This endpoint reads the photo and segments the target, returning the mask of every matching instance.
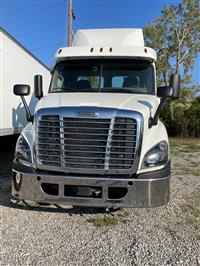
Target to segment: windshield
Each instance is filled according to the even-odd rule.
[[[120,59],[110,60],[112,59],[102,60],[91,59],[89,60],[83,59],[81,60],[76,60],[62,61],[56,65],[53,73],[52,80],[50,88],[50,92],[54,93],[63,92],[85,92],[104,93],[108,92],[117,93],[126,93],[149,94],[155,94],[155,90],[154,69],[153,65],[149,62],[144,60],[126,60]]]

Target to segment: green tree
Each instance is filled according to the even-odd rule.
[[[163,10],[162,15],[164,23],[167,27],[168,41],[170,49],[175,60],[175,65],[174,67],[175,73],[179,73],[181,64],[183,66],[184,74],[188,72],[193,67],[197,54],[200,50],[200,19],[199,0],[182,0],[182,2],[176,5],[165,6]]]
[[[199,96],[195,98],[191,104],[191,106],[187,114],[189,123],[188,127],[189,135],[192,137],[200,137],[200,96]]]
[[[153,23],[148,25],[144,27],[144,31],[145,41],[146,45],[153,48],[157,53],[157,57],[158,59],[156,63],[157,74],[157,78],[158,86],[162,85],[163,82],[167,87],[168,83],[168,75],[171,70],[170,59],[172,55],[171,50],[169,49],[166,32],[165,31],[166,26],[162,21],[162,17],[158,17]]]
[[[165,124],[167,128],[169,135],[173,136],[192,137],[199,137],[200,135],[200,98],[198,95],[200,91],[200,90],[199,86],[193,86],[191,89],[185,88],[182,89],[181,92],[179,99],[173,102],[173,109],[174,113],[173,117],[171,116],[170,107],[170,103],[168,103],[162,111],[161,115],[161,119]]]
[[[164,109],[161,115],[162,120],[166,123],[169,134],[175,136],[179,135],[184,136],[199,136],[199,108],[200,110],[199,101],[197,95],[197,87],[191,87],[191,71],[194,65],[195,60],[200,50],[200,17],[199,0],[182,0],[179,4],[175,5],[164,6],[160,17],[156,18],[152,23],[144,27],[145,44],[155,49],[157,53],[158,59],[156,63],[157,71],[157,80],[158,86],[163,85],[168,85],[169,76],[173,72],[181,74],[181,86],[182,90],[179,100],[167,104]]]
[[[150,46],[156,50],[158,55],[158,61],[157,65],[158,73],[157,77],[159,82],[164,82],[165,85],[167,85],[169,77],[170,72],[180,73],[187,74],[187,77],[189,77],[188,73],[193,67],[196,57],[200,50],[200,17],[199,0],[182,0],[178,5],[174,5],[164,6],[162,11],[162,15],[156,19],[150,24],[144,27],[144,33],[146,45]],[[185,82],[191,81],[187,79]]]

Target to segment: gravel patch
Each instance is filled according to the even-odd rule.
[[[63,210],[54,206],[46,207],[28,207],[21,204],[13,204],[10,200],[9,192],[10,182],[10,178],[0,178],[0,202],[1,224],[1,265],[54,265],[58,266],[63,265],[85,265],[89,266],[102,265],[122,266],[141,265],[156,265],[160,266],[165,265],[200,265],[200,177],[199,173],[200,157],[200,152],[196,151],[172,155],[171,199],[168,205],[161,207],[149,209],[125,209],[117,211],[113,213],[106,213],[102,210],[93,208],[72,208],[69,206],[62,206]],[[105,217],[112,221],[117,221],[113,224],[103,224],[96,226],[94,222],[97,218],[103,221]]]

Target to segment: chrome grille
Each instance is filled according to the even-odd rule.
[[[37,124],[36,147],[37,158],[39,166],[52,166],[58,169],[61,168],[66,170],[71,169],[81,169],[85,170],[89,169],[100,170],[126,170],[133,167],[136,152],[137,132],[137,123],[135,119],[123,117],[115,117],[110,119],[104,118],[65,117],[56,115],[41,115]]]

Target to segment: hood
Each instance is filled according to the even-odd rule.
[[[143,115],[144,119],[148,121],[149,117],[154,115],[160,101],[155,95],[128,94],[100,93],[51,93],[46,96],[40,100],[36,107],[36,113],[40,109],[46,108],[67,107],[77,106],[78,107],[85,107],[89,106],[94,107],[102,107],[122,109],[135,111],[139,112]]]

